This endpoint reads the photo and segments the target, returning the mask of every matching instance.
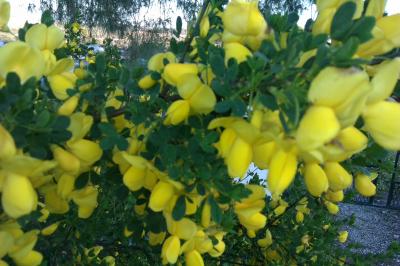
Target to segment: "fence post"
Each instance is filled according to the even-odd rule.
[[[395,163],[394,164],[392,176],[390,184],[389,193],[386,205],[386,207],[390,207],[393,197],[394,190],[395,184],[396,173],[399,160],[400,154],[400,152],[397,152],[396,155]]]

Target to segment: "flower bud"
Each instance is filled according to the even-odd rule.
[[[192,250],[192,251],[185,253],[185,261],[187,266],[204,266],[204,262],[202,257],[200,253],[196,250]]]
[[[335,215],[339,212],[339,206],[329,201],[325,201],[325,205],[329,213]]]
[[[363,174],[360,174],[356,176],[355,181],[355,187],[358,192],[362,195],[366,197],[371,197],[375,195],[376,193],[376,187],[374,183],[373,185],[371,178]]]
[[[12,173],[8,173],[4,182],[3,187],[1,200],[3,209],[5,213],[9,216],[13,218],[18,218],[31,212],[36,210],[37,204],[38,199],[37,194],[32,185],[30,181],[27,177]]]
[[[317,164],[311,163],[307,164],[306,165],[304,171],[304,176],[306,187],[310,194],[316,197],[320,197],[323,192],[327,191],[327,190],[329,186],[328,179],[325,173],[321,167]]]
[[[55,222],[57,223],[54,223],[42,229],[41,232],[42,235],[47,236],[52,235],[57,229],[59,225],[59,222]]]
[[[201,224],[204,228],[208,228],[210,224],[211,218],[211,207],[209,203],[207,202],[205,202],[203,206],[203,208],[201,214]]]
[[[302,223],[304,220],[304,214],[302,212],[298,211],[297,210],[296,217],[296,222],[298,223]]]
[[[345,243],[347,241],[348,235],[348,231],[340,231],[339,234],[338,239],[340,243]]]
[[[149,59],[148,64],[148,69],[152,71],[161,72],[164,67],[165,66],[164,61],[168,61],[168,63],[175,63],[176,61],[176,56],[171,52],[167,52],[165,53],[159,53],[154,55]]]
[[[339,163],[333,162],[329,162],[325,164],[324,169],[325,172],[329,182],[329,187],[332,191],[336,191],[343,190],[351,186],[352,182],[352,177]]]
[[[231,177],[238,177],[242,178],[246,173],[252,160],[252,146],[241,138],[237,137],[234,142],[225,160],[228,167],[228,172]]]
[[[369,132],[374,140],[380,145],[386,149],[393,150],[400,150],[400,123],[397,122],[400,121],[400,104],[395,102],[390,102],[382,101],[375,104],[367,106],[363,113],[363,117],[365,125],[365,129]]]
[[[297,143],[302,150],[313,150],[327,143],[333,139],[338,133],[340,129],[340,125],[336,117],[334,112],[331,108],[327,107],[319,106],[311,106],[307,111],[303,117],[300,123],[297,131],[296,136]]]
[[[330,190],[328,190],[325,196],[327,200],[331,201],[332,202],[339,202],[343,201],[344,197],[343,189],[335,192]]]
[[[43,259],[43,257],[41,253],[37,251],[31,250],[26,256],[22,257],[13,257],[13,259],[18,266],[36,266],[40,265]]]
[[[169,183],[163,181],[159,181],[153,189],[150,196],[149,204],[149,208],[156,212],[162,211],[167,205],[175,193],[173,185]]]
[[[178,125],[189,117],[190,105],[189,101],[187,100],[177,100],[170,105],[166,113],[166,117],[164,121],[165,126],[166,125]]]

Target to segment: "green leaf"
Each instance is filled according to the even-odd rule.
[[[356,37],[351,37],[345,42],[343,46],[339,48],[335,54],[335,55],[334,59],[338,61],[342,61],[346,60],[351,59],[356,52],[360,42]]]
[[[363,17],[356,21],[353,26],[351,30],[352,32],[352,36],[357,36],[360,41],[360,43],[363,43],[373,38],[372,31],[376,23],[375,17],[371,17],[370,16],[366,17]]]
[[[209,62],[211,66],[212,70],[215,75],[219,77],[223,77],[225,74],[225,66],[224,59],[222,55],[218,49],[214,47],[210,46],[209,51]]]
[[[182,20],[180,16],[178,16],[176,22],[176,31],[174,33],[176,37],[179,37],[181,33],[182,29]]]
[[[36,126],[40,128],[43,128],[47,126],[50,120],[50,114],[47,110],[43,110],[38,116],[36,120]]]
[[[11,90],[16,90],[20,88],[21,84],[20,78],[19,77],[16,73],[12,72],[7,74],[6,79],[7,88]]]
[[[243,100],[241,99],[236,99],[231,103],[231,107],[233,114],[233,115],[238,116],[243,116],[246,112],[247,106]]]
[[[212,198],[209,198],[209,202],[211,209],[211,214],[212,220],[219,224],[222,220],[222,212],[216,201]]]
[[[106,59],[105,54],[101,53],[96,56],[96,69],[98,74],[103,74],[106,69]]]
[[[55,21],[54,20],[52,14],[50,10],[45,10],[42,14],[41,19],[41,23],[46,25],[49,26],[53,25]]]
[[[181,220],[184,216],[186,211],[186,204],[185,195],[184,197],[183,195],[179,197],[176,203],[172,212],[172,215],[173,219],[177,221]]]
[[[276,100],[274,96],[269,94],[263,94],[259,96],[260,101],[263,105],[269,109],[273,110],[277,110],[278,109],[278,105]]]
[[[231,101],[226,100],[224,101],[217,102],[216,106],[215,107],[215,111],[218,113],[223,113],[228,112],[231,108]]]
[[[356,11],[356,4],[353,2],[346,2],[341,6],[335,14],[331,25],[331,30],[330,30],[332,38],[338,40],[343,40],[344,37],[351,27],[353,23],[352,19]]]

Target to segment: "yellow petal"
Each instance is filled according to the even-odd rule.
[[[273,156],[271,160],[270,167],[267,179],[268,184],[268,188],[272,194],[278,196],[284,192],[293,181],[297,170],[297,160],[296,155],[292,152],[287,152],[281,149]]]
[[[373,16],[377,19],[381,18],[383,16],[385,9],[386,4],[386,0],[369,0],[369,1],[365,14],[365,16]]]
[[[79,101],[79,96],[77,95],[75,95],[71,97],[62,104],[57,111],[58,116],[59,115],[68,116],[72,114],[74,112],[78,105]]]
[[[174,186],[166,182],[161,181],[156,184],[156,185],[153,189],[150,196],[149,204],[149,208],[156,212],[162,211],[166,206],[173,196],[174,194]]]
[[[67,144],[69,151],[82,161],[81,162],[87,165],[91,165],[93,164],[100,159],[102,155],[102,151],[98,143],[84,139],[80,139],[73,142],[68,142]]]
[[[196,250],[192,250],[192,251],[185,253],[185,261],[187,266],[204,266],[204,262],[202,257],[200,253]]]
[[[64,41],[64,34],[62,30],[53,25],[49,27],[43,24],[36,24],[29,29],[26,33],[25,37],[25,41],[30,45],[40,50],[46,50],[53,51],[58,48],[62,46]]]
[[[324,165],[324,170],[329,181],[329,187],[332,191],[336,191],[343,190],[351,186],[353,179],[351,175],[338,163],[334,162],[329,162]]]
[[[239,63],[241,63],[247,60],[247,58],[252,56],[252,54],[250,50],[243,45],[239,43],[226,43],[225,45],[224,43],[225,55],[225,62],[226,66],[229,60],[229,59],[234,58]]]
[[[124,175],[123,178],[123,183],[132,191],[136,191],[142,188],[144,185],[146,174],[146,168],[140,168],[132,166],[128,170]]]
[[[88,186],[84,188],[79,190],[74,191],[72,195],[71,196],[73,200],[78,206],[79,207],[78,212],[78,217],[84,219],[89,218],[98,204],[97,202],[98,192],[97,188],[93,186]]]
[[[4,257],[11,249],[14,244],[14,239],[12,235],[12,234],[9,233],[5,231],[0,231],[0,244],[1,242],[0,249],[0,258]]]
[[[179,124],[188,118],[190,109],[190,105],[189,101],[185,100],[177,100],[170,105],[167,111],[166,116],[164,123],[166,125],[177,125]]]
[[[327,107],[319,106],[311,106],[307,111],[303,117],[301,121],[298,129],[296,135],[296,139],[299,146],[302,150],[313,150],[332,140],[338,133],[340,129],[340,125],[336,117],[334,112],[331,108]]]
[[[266,142],[262,144],[257,143],[253,145],[253,161],[258,168],[262,169],[268,169],[271,159],[277,148],[277,144],[273,141],[269,141],[271,142]]]
[[[375,104],[367,106],[366,110],[364,110],[363,117],[366,131],[368,131],[376,142],[383,147],[390,150],[400,150],[400,123],[396,122],[400,120],[400,104],[395,102],[390,102],[382,101]]]
[[[10,18],[10,3],[7,1],[2,1],[4,0],[0,1],[0,29],[5,29]]]
[[[180,238],[180,239],[187,240],[191,239],[196,233],[197,231],[197,225],[191,220],[187,218],[184,218],[176,222],[176,230],[174,234]]]
[[[373,185],[371,178],[365,175],[361,174],[360,174],[356,176],[355,181],[355,187],[358,192],[362,195],[366,197],[371,197],[375,195],[376,193],[376,187],[374,183]]]
[[[240,138],[236,138],[230,151],[226,158],[226,163],[228,167],[228,172],[231,177],[238,177],[243,178],[252,160],[252,153],[253,155],[252,147],[250,144]]]
[[[42,235],[47,236],[52,235],[57,229],[59,225],[59,222],[55,222],[57,223],[54,223],[42,229],[41,232]]]
[[[59,196],[57,192],[57,188],[53,187],[44,193],[45,195],[45,203],[46,207],[50,213],[59,214],[63,214],[69,211],[69,205],[67,201]]]
[[[7,44],[0,48],[0,77],[5,79],[8,73],[13,72],[17,73],[23,83],[27,80],[32,77],[36,77],[37,80],[42,76],[45,70],[45,62],[43,56],[40,51],[31,47],[27,44],[23,42],[18,41],[14,42],[11,42]]]
[[[9,172],[3,185],[2,198],[2,206],[6,214],[13,218],[18,218],[21,216],[28,214],[33,211],[36,210],[38,197],[37,198],[37,194],[28,178],[27,177],[12,173]]]
[[[0,124],[0,160],[5,160],[9,158],[10,158],[16,154],[16,148],[14,140],[8,131]]]
[[[371,104],[376,103],[380,101],[385,100],[390,97],[394,89],[399,77],[400,71],[400,57],[392,60],[385,62],[379,65],[377,73],[374,76],[371,82],[372,87],[372,91],[369,93],[368,97],[367,104]]]
[[[77,78],[73,73],[67,72],[65,72],[60,74],[48,76],[47,78],[49,82],[52,92],[55,97],[60,100],[66,100],[69,96],[68,92],[67,94],[68,89],[74,89]]]
[[[74,188],[75,181],[75,177],[71,175],[65,174],[63,174],[58,181],[57,186],[57,193],[61,198],[66,199],[67,199],[69,195],[70,195]]]
[[[328,190],[325,196],[327,200],[331,201],[332,202],[339,202],[343,201],[344,197],[343,189],[335,192],[330,190]]]
[[[320,197],[323,192],[327,191],[327,190],[329,186],[328,179],[325,173],[321,167],[317,164],[306,164],[304,171],[304,176],[305,182],[307,189],[310,193],[312,195],[316,197]]]
[[[166,239],[162,247],[162,257],[166,259],[167,262],[172,264],[176,263],[177,260],[179,255],[180,247],[181,247],[179,238],[176,236],[170,236],[170,237]]]
[[[79,172],[80,166],[80,162],[78,158],[69,152],[55,145],[54,144],[51,148],[53,153],[54,158],[58,163],[59,166],[62,170],[72,174],[76,174]]]
[[[190,104],[190,106],[193,112],[199,114],[207,114],[213,111],[216,103],[216,97],[213,91],[209,86],[205,85],[202,85],[196,89],[194,93],[190,98],[189,100]]]
[[[43,257],[41,253],[36,251],[30,251],[26,256],[22,257],[14,258],[14,260],[17,266],[35,266],[40,265],[43,259]]]
[[[144,90],[152,88],[157,82],[158,81],[153,80],[151,77],[151,75],[147,75],[145,76],[141,79],[139,80],[138,85],[140,88]]]
[[[37,241],[38,237],[39,230],[32,230],[30,231],[25,233],[21,236],[17,238],[12,249],[11,250],[8,254],[9,256],[15,260],[22,259],[30,254]]]
[[[182,77],[186,74],[193,74],[197,75],[198,71],[196,64],[186,64],[176,63],[173,63],[169,64],[164,68],[163,77],[164,80],[171,85],[175,86],[181,81]]]
[[[168,52],[166,53],[159,53],[154,55],[149,59],[148,64],[148,69],[154,71],[161,72],[161,71],[164,67],[164,62],[165,58],[169,63],[175,63],[176,61],[176,57],[172,52]]]

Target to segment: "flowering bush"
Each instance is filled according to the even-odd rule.
[[[168,52],[156,54],[148,62],[146,69],[128,67],[110,45],[104,54],[90,54],[80,41],[81,27],[76,23],[67,26],[68,40],[48,14],[44,13],[41,24],[27,25],[19,32],[19,40],[0,47],[0,190],[1,194],[0,237],[0,265],[71,264],[114,265],[116,260],[124,264],[162,264],[210,265],[223,263],[261,265],[268,263],[282,265],[302,264],[331,265],[345,263],[351,253],[334,243],[347,241],[347,232],[340,229],[344,222],[331,218],[340,211],[337,204],[344,199],[344,190],[354,184],[361,195],[375,195],[374,175],[365,165],[352,162],[352,157],[377,144],[388,150],[400,150],[400,104],[390,100],[400,73],[400,60],[393,57],[391,51],[400,46],[400,15],[383,16],[384,0],[371,0],[364,8],[363,1],[317,1],[319,14],[315,22],[309,21],[304,30],[296,26],[297,16],[262,15],[256,1],[233,0],[225,6],[225,1],[206,1],[195,24],[184,41],[179,41],[182,24],[180,18]],[[0,0],[0,27],[5,29],[9,15],[9,3]],[[260,177],[257,169],[268,170],[266,181]],[[360,258],[354,256],[349,259],[357,262]]]

